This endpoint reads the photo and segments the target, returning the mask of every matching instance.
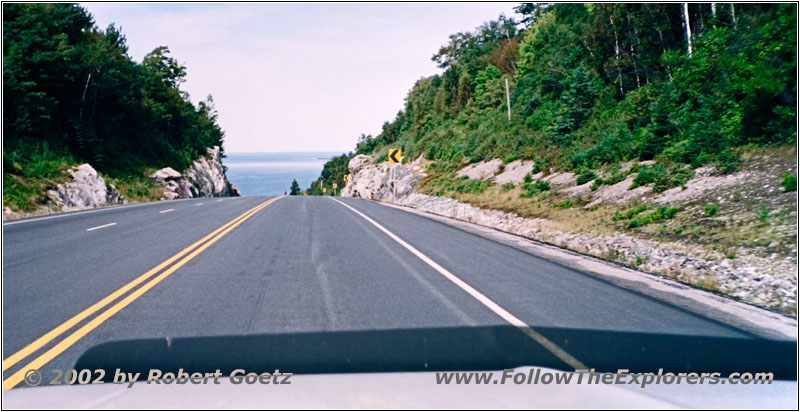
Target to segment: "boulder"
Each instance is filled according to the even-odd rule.
[[[71,181],[57,185],[56,190],[49,190],[47,194],[57,210],[66,211],[72,211],[98,207],[113,204],[124,204],[128,202],[121,194],[117,192],[113,185],[108,185],[92,166],[88,164],[82,164],[66,171],[73,177]]]
[[[152,181],[164,184],[168,181],[173,180],[179,180],[182,176],[180,173],[170,167],[165,167],[155,172],[149,176]]]

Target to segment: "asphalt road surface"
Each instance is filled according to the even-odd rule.
[[[772,358],[794,353],[796,342],[783,342],[759,358],[747,344],[761,341],[754,335],[501,244],[421,216],[360,199],[321,197],[245,197],[159,202],[6,222],[3,227],[3,389],[22,385],[26,370],[70,369],[89,348],[111,342],[170,338],[259,336],[264,347],[277,344],[268,337],[279,336],[304,348],[336,335],[344,343],[377,337],[372,356],[388,365],[401,364],[398,351],[420,348],[402,339],[419,331],[438,333],[444,344],[434,349],[471,350],[483,346],[503,349],[496,335],[468,333],[506,326],[518,334],[501,341],[526,340],[528,349],[544,362],[565,369],[604,364],[604,358],[644,351],[649,339],[663,355],[686,345],[685,339],[708,339],[696,347],[706,358],[727,350],[771,364]],[[793,358],[776,359],[793,367]],[[471,344],[459,346],[454,340]]]

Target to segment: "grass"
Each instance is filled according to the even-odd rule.
[[[456,193],[483,193],[487,188],[492,187],[492,183],[484,180],[469,179],[465,176],[456,178],[453,172],[430,179],[423,183],[423,187],[428,191],[437,196],[452,195]]]
[[[137,175],[115,178],[111,178],[104,176],[104,180],[108,183],[113,184],[120,193],[130,202],[144,202],[158,200],[163,196],[162,189],[153,184],[147,176],[156,170],[148,170],[142,175]]]
[[[701,277],[703,278],[690,280],[690,283],[695,286],[708,290],[719,292],[720,290],[720,286],[717,280],[713,278],[709,277]]]
[[[553,204],[553,208],[563,209],[572,207],[574,204],[572,199],[568,199],[562,202]]]
[[[71,157],[60,154],[51,150],[45,142],[30,151],[28,156],[24,156],[15,151],[3,152],[3,206],[18,211],[30,212],[48,203],[47,190],[55,189],[58,184],[68,181],[71,177],[64,171],[77,164]]]
[[[769,210],[765,204],[761,203],[760,203],[756,213],[757,213],[757,217],[760,223],[766,223],[769,215]]]
[[[504,183],[500,188],[501,191],[504,192],[514,189],[517,186],[513,183]]]

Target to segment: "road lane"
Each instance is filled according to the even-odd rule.
[[[57,342],[43,353],[20,367],[7,378],[3,377],[3,390],[12,388],[29,375],[25,371],[37,370],[53,360],[107,320],[126,307],[213,244],[264,208],[281,198],[277,197],[266,201],[220,227],[185,249],[91,306],[8,358],[3,360],[3,369],[7,370],[26,357],[31,356],[37,351],[53,342]],[[69,329],[81,323],[85,319],[89,320],[76,330],[61,338]],[[117,303],[112,302],[121,298]],[[111,307],[106,306],[113,303]]]
[[[342,199],[342,201],[362,212],[428,255],[493,300],[500,302],[511,312],[533,326],[557,327],[614,331],[745,337],[750,334],[691,313],[664,302],[626,290],[593,277],[534,256],[514,248],[494,242],[436,221],[403,211],[360,199]]]
[[[413,255],[400,251],[387,253],[391,242],[372,228],[354,219],[350,212],[328,204],[326,199],[293,197],[284,199],[261,211],[230,236],[225,237],[94,331],[49,364],[45,368],[67,368],[72,366],[80,354],[92,346],[111,340],[188,336],[216,336],[267,333],[422,328],[501,324],[502,320],[458,291],[451,288],[431,270],[415,263]]]
[[[176,213],[164,216],[158,213],[164,204],[125,209],[110,210],[103,213],[78,215],[3,227],[4,242],[3,259],[3,332],[4,354],[8,356],[100,299],[207,234],[214,229],[266,199],[262,198],[241,198],[203,208],[193,207],[190,201],[175,202]],[[110,220],[117,222],[115,226],[87,233],[87,228],[100,226]]]
[[[130,339],[212,336],[248,336],[257,334],[428,329],[499,326],[509,323],[362,217],[332,199],[320,197],[286,197],[255,214],[229,235],[217,242],[67,348],[44,368],[70,368],[87,349],[105,342]],[[26,230],[23,225],[8,231],[23,245],[12,243],[12,254],[4,256],[4,356],[47,331],[35,322],[54,326],[167,257],[157,252],[189,245],[184,239],[197,240],[219,224],[265,199],[245,198],[196,206],[197,202],[176,203],[175,213],[159,214],[163,206],[117,213],[112,216],[81,215],[59,222],[40,222]],[[340,199],[386,228],[532,327],[536,328],[730,337],[750,337],[747,333],[514,249],[420,216],[359,199]],[[25,269],[79,266],[79,271],[50,270],[46,276],[24,276]],[[42,244],[30,240],[31,233],[46,234],[52,232],[65,233],[66,240],[50,236],[51,242]],[[119,225],[87,234],[85,227],[113,218]],[[560,361],[540,346],[539,351],[555,365]],[[111,253],[115,258],[98,264],[96,258]],[[487,339],[487,347],[492,347],[491,337],[477,335],[469,339]],[[62,252],[53,254],[44,250],[48,245]],[[133,259],[131,251],[141,249],[143,254]],[[76,238],[87,246],[75,249]],[[190,235],[174,228],[186,228]],[[139,263],[139,270],[128,269]]]

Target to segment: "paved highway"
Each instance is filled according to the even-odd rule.
[[[609,357],[640,356],[625,351],[645,351],[644,341],[662,336],[658,357],[676,351],[675,360],[684,360],[685,338],[709,339],[690,349],[708,358],[729,348],[734,358],[752,351],[748,343],[761,342],[755,335],[551,262],[525,252],[421,216],[360,199],[321,197],[245,197],[161,202],[7,222],[3,227],[3,389],[21,385],[27,369],[70,369],[88,349],[107,342],[173,337],[288,336],[296,343],[306,337],[367,335],[372,331],[384,331],[373,355],[391,365],[398,336],[385,335],[394,331],[453,331],[452,339],[468,339],[473,346],[499,347],[495,336],[468,333],[494,327],[507,327],[527,342],[524,350],[537,353],[542,362],[565,369],[616,364]],[[794,366],[794,358],[770,359],[794,353],[795,342],[782,342],[763,355],[749,355],[757,362],[783,361]]]

